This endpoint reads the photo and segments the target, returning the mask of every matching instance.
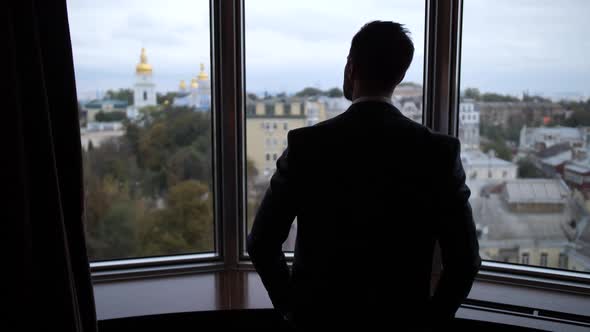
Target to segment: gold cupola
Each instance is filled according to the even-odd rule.
[[[137,64],[136,69],[136,73],[139,74],[152,74],[152,67],[151,65],[147,63],[147,57],[146,53],[145,48],[141,49],[140,59],[140,63]]]
[[[185,80],[181,80],[179,84],[179,88],[180,90],[184,90],[186,89],[186,85]]]
[[[198,85],[197,78],[192,78],[191,83],[191,88],[194,89],[198,88]]]
[[[198,76],[198,80],[200,81],[204,81],[208,80],[208,75],[205,71],[205,66],[202,62],[200,65],[200,72]]]

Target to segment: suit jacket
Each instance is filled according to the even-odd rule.
[[[296,326],[380,326],[384,324],[419,326],[434,325],[449,321],[467,295],[480,265],[479,248],[470,206],[468,200],[470,192],[465,183],[465,176],[460,157],[460,143],[456,138],[435,133],[403,116],[392,104],[376,101],[364,101],[353,105],[341,115],[313,126],[289,131],[288,147],[277,161],[277,168],[259,208],[247,244],[248,252],[276,309],[283,313],[292,313]],[[436,241],[440,243],[443,267],[441,278],[433,296],[430,289],[433,249]],[[296,217],[298,225],[292,272],[288,267],[281,248]]]

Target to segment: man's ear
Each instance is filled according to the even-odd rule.
[[[347,67],[346,73],[347,77],[350,81],[353,81],[354,76],[355,78],[356,71],[356,67],[355,67],[353,62],[351,61],[349,61]]]

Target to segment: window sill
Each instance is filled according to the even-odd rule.
[[[202,254],[196,254],[129,259],[95,262],[90,263],[91,276],[94,283],[106,281],[131,279],[164,276],[188,274],[203,272],[212,272],[224,270],[224,264],[217,253],[204,253]]]
[[[530,287],[548,289],[557,291],[575,293],[588,295],[590,292],[590,274],[581,272],[552,269],[531,266],[527,266],[488,261],[484,261],[477,277],[477,280],[498,283],[502,283]]]

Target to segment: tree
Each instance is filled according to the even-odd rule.
[[[95,120],[101,122],[118,122],[127,119],[126,113],[125,112],[117,111],[107,112],[99,111],[95,116]]]
[[[512,96],[499,94],[495,93],[483,93],[481,96],[481,101],[488,102],[516,102],[521,101],[517,98]]]
[[[179,183],[171,188],[166,198],[166,207],[155,211],[144,223],[141,237],[142,255],[157,255],[162,253],[173,254],[201,251],[213,251],[213,220],[211,195],[207,186],[195,180],[187,180]]]
[[[158,105],[162,105],[168,103],[168,104],[172,104],[174,100],[174,98],[178,96],[178,93],[176,92],[168,92],[165,94],[157,93],[156,96],[156,101]]]
[[[566,126],[572,127],[583,126],[590,126],[590,110],[575,110],[569,118],[565,119],[564,124]]]
[[[518,168],[518,177],[521,178],[540,178],[544,177],[544,175],[541,170],[538,169],[534,164],[534,163],[527,159],[522,159],[517,162]]]
[[[505,141],[501,140],[497,140],[499,141],[493,141],[489,143],[483,143],[482,146],[482,150],[487,153],[491,150],[493,150],[498,158],[509,161],[511,161],[513,156],[512,157],[512,152],[510,148],[506,145]]]
[[[312,87],[307,87],[302,90],[296,93],[295,95],[298,97],[306,97],[319,96],[323,94],[322,90]]]
[[[126,101],[128,105],[132,105],[134,101],[134,93],[132,89],[119,89],[117,90],[108,90],[105,94],[105,99],[110,99]]]
[[[326,91],[326,95],[329,97],[341,97],[343,96],[343,92],[339,88],[333,87],[335,88],[329,89],[330,90]]]
[[[255,101],[257,101],[259,98],[257,94],[253,93],[247,93],[247,97],[252,100]]]
[[[480,100],[481,96],[479,89],[475,88],[466,88],[463,93],[463,97],[476,100]]]

